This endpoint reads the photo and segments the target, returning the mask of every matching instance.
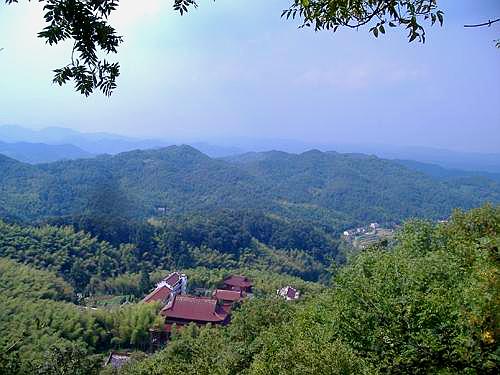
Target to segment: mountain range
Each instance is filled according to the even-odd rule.
[[[43,143],[47,145],[66,145],[71,144],[81,149],[90,154],[96,155],[101,154],[113,154],[136,149],[146,149],[166,146],[172,144],[164,141],[152,140],[142,140],[119,135],[101,132],[95,133],[84,133],[71,129],[59,127],[49,127],[39,130],[35,130],[15,125],[5,125],[0,127],[0,141],[13,143],[17,142],[38,143]],[[64,157],[66,159],[72,157]]]
[[[207,215],[221,209],[262,211],[289,220],[305,220],[337,230],[344,227],[370,221],[395,222],[415,216],[433,219],[448,217],[454,207],[468,208],[478,206],[488,201],[496,204],[500,203],[500,184],[488,178],[471,176],[442,180],[410,169],[397,162],[360,154],[345,154],[312,150],[298,155],[276,151],[249,154],[223,159],[212,158],[189,146],[171,146],[166,148],[151,150],[139,150],[113,155],[104,155],[89,159],[71,160],[35,165],[20,162],[0,155],[0,204],[4,215],[27,221],[42,221],[52,217],[87,215],[98,215],[147,219],[154,216],[199,213]]]
[[[185,141],[181,143],[189,144],[211,157],[222,158],[252,152],[263,152],[271,150],[279,150],[291,153],[302,153],[311,149],[349,153],[373,154],[381,158],[399,160],[417,161],[418,163],[433,164],[441,168],[452,169],[459,173],[466,172],[479,172],[483,175],[490,173],[500,173],[500,154],[465,152],[414,146],[371,144],[346,144],[337,142],[311,143],[291,140],[275,139],[257,139],[236,137],[232,138],[197,141]],[[2,125],[0,129],[0,139],[3,143],[2,153],[18,160],[35,164],[57,160],[72,159],[103,154],[113,154],[140,149],[154,149],[180,143],[177,141],[160,139],[141,139],[103,132],[91,133],[85,133],[63,127],[50,127],[39,130],[35,130],[15,125]],[[414,164],[415,170],[421,170],[423,165]],[[423,168],[428,171],[435,168],[428,166]],[[449,172],[442,171],[446,176]],[[69,149],[70,144],[75,147]]]
[[[93,157],[94,155],[76,146],[69,144],[52,145],[41,143],[20,142],[10,143],[0,141],[0,154],[7,156],[20,161],[33,164],[50,162],[68,159],[76,159]]]

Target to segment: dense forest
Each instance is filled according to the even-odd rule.
[[[313,281],[328,277],[328,268],[333,261],[342,262],[344,255],[338,252],[338,242],[325,232],[302,222],[287,223],[261,215],[224,212],[210,219],[195,215],[187,219],[174,219],[159,221],[154,224],[90,219],[71,222],[72,226],[49,226],[33,227],[0,222],[0,255],[43,269],[55,271],[81,293],[88,293],[96,284],[125,273],[151,272],[157,269],[191,268],[196,267],[219,268],[257,268],[290,275]],[[97,237],[90,236],[87,231],[97,233]],[[143,289],[130,294],[142,294]]]
[[[241,268],[207,267],[200,266],[181,268],[188,275],[191,292],[200,287],[215,288],[227,274],[242,271],[255,282],[255,296],[236,309],[230,325],[218,328],[190,326],[174,336],[165,349],[152,354],[147,349],[148,329],[158,324],[157,306],[135,303],[166,271],[159,268],[173,263],[157,263],[154,257],[141,253],[138,270],[126,265],[127,256],[136,254],[130,243],[116,246],[69,227],[31,227],[1,223],[0,298],[0,325],[3,333],[0,342],[0,373],[84,374],[113,373],[111,369],[101,369],[104,357],[111,349],[134,351],[133,360],[121,370],[121,374],[161,374],[177,372],[203,374],[313,374],[436,373],[493,374],[498,372],[500,225],[500,207],[485,206],[468,212],[456,211],[448,223],[437,224],[419,220],[408,221],[398,232],[394,241],[378,244],[348,257],[346,265],[329,267],[330,279],[319,282],[306,282],[295,276],[273,272],[269,265],[259,264]],[[98,295],[130,295],[130,303],[108,307],[89,308],[88,300]],[[274,296],[277,287],[292,283],[304,293],[298,302],[287,302]],[[186,245],[201,248],[210,244],[204,237],[199,242]],[[249,245],[245,237],[236,239],[244,246]],[[182,253],[172,253],[174,264]],[[158,267],[145,273],[146,265]]]
[[[397,163],[366,155],[311,151],[299,155],[276,152],[249,154],[227,159],[213,159],[188,146],[172,146],[164,149],[128,152],[112,156],[101,156],[97,158],[57,162],[32,166],[0,155],[0,205],[8,216],[19,221],[42,222],[55,217],[117,217],[142,221],[152,217],[199,214],[210,216],[214,212],[222,209],[256,211],[286,220],[305,220],[336,234],[345,228],[371,221],[386,222],[399,222],[410,217],[445,218],[453,208],[474,208],[488,201],[497,204],[500,200],[500,186],[498,182],[477,178],[441,180],[411,170]]]
[[[178,372],[205,374],[320,373],[495,373],[497,364],[498,286],[498,260],[500,184],[474,175],[434,179],[396,163],[370,156],[312,151],[299,155],[276,152],[247,154],[225,159],[213,159],[188,146],[147,151],[137,151],[91,159],[28,165],[0,155],[0,310],[0,373],[89,374],[113,372],[102,368],[104,358],[111,350],[128,350],[134,359],[121,372],[125,374],[160,374]],[[233,313],[231,324],[221,328],[191,326],[175,336],[163,351],[151,353],[149,330],[159,325],[159,306],[139,303],[157,282],[174,269],[188,274],[188,293],[216,289],[229,274],[244,274],[254,282],[254,298],[243,303]],[[411,217],[420,217],[430,221],[406,221],[393,238],[357,252],[339,238],[343,229],[376,221],[395,228]],[[301,300],[290,304],[276,297],[276,289],[290,284],[301,291]],[[435,224],[437,219],[449,217],[453,207],[471,208],[489,201],[493,204],[465,213],[458,210],[448,224]]]

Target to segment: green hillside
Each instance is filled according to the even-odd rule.
[[[177,335],[165,349],[122,370],[122,374],[166,374],[178,372],[204,374],[424,374],[498,374],[499,273],[498,248],[500,221],[499,208],[485,207],[467,213],[457,212],[449,223],[436,225],[420,221],[408,222],[400,232],[393,247],[377,246],[360,253],[338,272],[331,287],[296,303],[283,303],[277,299],[255,299],[246,303],[236,312],[230,326],[219,328],[190,326]]]
[[[243,210],[258,210],[287,219],[304,219],[338,231],[345,227],[369,221],[396,222],[412,216],[431,218],[447,217],[454,207],[469,208],[478,206],[487,201],[500,202],[500,184],[486,179],[481,184],[464,179],[442,181],[404,167],[397,163],[366,155],[329,153],[310,151],[299,155],[280,152],[273,152],[243,156],[230,160],[213,159],[188,146],[173,146],[166,149],[128,152],[113,156],[103,156],[92,159],[65,161],[33,166],[14,161],[5,157],[0,158],[0,198],[5,214],[31,221],[42,221],[50,217],[96,215],[141,219],[178,214],[207,213],[222,209]]]

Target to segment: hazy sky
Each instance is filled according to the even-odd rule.
[[[389,30],[388,36],[375,40],[366,30],[316,33],[280,19],[280,13],[291,0],[200,0],[200,8],[182,17],[171,10],[172,0],[121,0],[120,9],[112,20],[126,40],[115,59],[120,61],[122,69],[118,90],[110,99],[98,94],[87,99],[74,92],[72,87],[60,88],[51,84],[51,70],[68,63],[70,46],[47,47],[35,34],[43,27],[40,6],[24,1],[17,5],[0,5],[0,54],[0,124],[16,124],[30,127],[63,126],[85,131],[106,131],[129,135],[191,141],[212,140],[223,137],[280,138],[326,143],[380,143],[429,146],[471,151],[500,152],[500,50],[495,48],[493,40],[500,37],[500,24],[483,29],[464,29],[462,24],[480,22],[500,16],[500,0],[438,0],[445,12],[445,27],[429,29],[427,44],[407,44],[405,32]]]

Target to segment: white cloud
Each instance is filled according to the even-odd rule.
[[[134,26],[141,22],[145,22],[151,17],[158,15],[166,5],[171,5],[170,1],[164,0],[120,0],[118,9],[113,12],[110,18],[110,23],[119,30],[123,30]]]

